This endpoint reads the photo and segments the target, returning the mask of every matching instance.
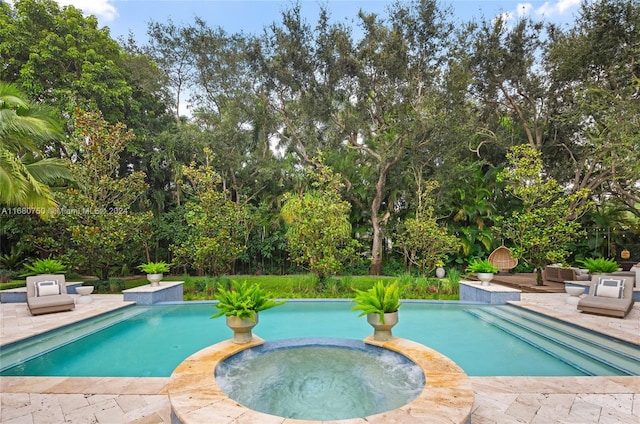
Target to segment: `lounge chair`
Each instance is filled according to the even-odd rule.
[[[31,314],[36,315],[54,312],[66,311],[74,309],[75,305],[73,297],[68,295],[64,275],[46,274],[27,277],[26,285],[27,289],[27,304]]]
[[[594,275],[591,281],[588,295],[580,299],[577,305],[577,309],[583,312],[601,315],[623,318],[629,313],[634,304],[633,295],[634,278],[630,277],[607,275]]]

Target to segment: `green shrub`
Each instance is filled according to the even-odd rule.
[[[344,287],[342,281],[338,278],[332,277],[325,280],[325,291],[327,295],[336,296],[344,292]]]
[[[18,273],[14,271],[12,271],[8,269],[0,269],[0,283],[7,283],[14,279],[18,277]]]
[[[447,294],[459,294],[459,284],[461,277],[461,272],[455,268],[451,268],[447,271],[446,278],[441,281],[441,292]]]
[[[194,280],[194,285],[196,292],[205,292],[207,288],[208,283],[209,284],[207,279],[199,279],[195,281]]]
[[[415,289],[415,295],[420,298],[425,296],[429,291],[429,287],[430,283],[429,279],[425,277],[418,277],[414,279],[413,286]]]
[[[0,256],[0,267],[9,270],[15,270],[19,269],[23,261],[23,253],[22,248],[16,246],[12,246],[10,253],[6,253]]]
[[[346,275],[341,278],[341,283],[344,289],[345,288],[352,287],[354,279],[353,276],[349,275]]]
[[[83,276],[77,272],[73,271],[69,271],[65,273],[66,279],[66,281],[81,281],[83,278]]]
[[[576,261],[582,266],[587,269],[588,269],[590,273],[608,273],[617,271],[619,267],[618,263],[614,259],[596,258],[586,258],[585,260]]]
[[[510,271],[513,273],[531,273],[535,271],[535,266],[532,265],[524,261],[519,261],[515,268],[514,268]]]
[[[226,276],[219,276],[214,279],[217,283],[218,286],[222,285],[226,290],[230,290],[233,286],[234,282],[230,277]]]
[[[370,270],[371,260],[367,258],[359,258],[346,265],[343,271],[345,274],[361,276],[369,274]]]
[[[85,282],[85,284],[94,286],[94,293],[111,294],[120,293],[128,287],[125,281],[121,279],[109,279],[107,280],[93,280],[89,282]]]
[[[439,294],[441,291],[441,281],[439,278],[435,277],[427,277],[426,280],[426,294],[431,296],[429,297],[433,298],[437,298]]]
[[[108,280],[95,280],[94,282],[93,280],[94,291],[97,293],[110,293],[110,284]]]
[[[416,279],[411,273],[405,272],[401,274],[400,274],[397,279],[398,282],[401,287],[406,286],[414,286],[416,282]]]
[[[404,272],[405,268],[405,264],[402,259],[394,258],[390,258],[383,263],[382,270],[382,274],[386,276],[396,276],[400,275]]]
[[[312,274],[299,274],[295,275],[272,275],[242,276],[249,283],[257,283],[275,298],[348,298],[354,296],[354,290],[366,290],[372,287],[377,281],[390,282],[397,281],[397,278],[381,276],[352,276],[336,277],[340,282],[325,281],[323,290],[319,291],[317,289],[319,278]],[[178,277],[165,277],[165,280],[173,278],[184,282],[184,300],[207,300],[214,299],[218,283],[230,282],[227,289],[231,288],[231,279],[227,276],[218,278],[210,277],[197,277],[182,276]],[[425,287],[420,294],[416,284],[422,284],[426,287],[426,280],[413,279],[412,285],[417,288],[405,287],[400,287],[400,298],[425,298],[427,291]],[[127,288],[148,284],[147,279],[141,278],[137,280],[127,280]],[[449,296],[430,296],[436,299],[440,298],[452,300],[456,297]]]
[[[118,293],[122,292],[125,288],[125,284],[124,280],[118,279],[112,279],[108,280],[108,288],[110,293]]]
[[[55,259],[40,259],[36,260],[31,264],[25,264],[24,266],[28,271],[20,276],[27,276],[43,274],[63,274],[67,271],[67,266],[60,261]]]

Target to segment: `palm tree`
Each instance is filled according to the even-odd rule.
[[[0,204],[16,207],[33,208],[36,212],[44,214],[57,205],[49,185],[59,178],[71,179],[65,160],[54,158],[45,158],[37,143],[59,139],[62,135],[62,127],[53,110],[43,106],[30,103],[16,85],[0,82]]]

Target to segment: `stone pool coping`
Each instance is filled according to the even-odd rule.
[[[490,377],[470,376],[476,395],[472,418],[473,422],[497,423],[507,421],[558,423],[574,422],[600,424],[621,423],[637,423],[640,416],[640,376],[608,377],[549,377],[515,376]],[[165,389],[171,377],[0,377],[0,394],[2,419],[11,422],[38,422],[56,424],[63,422],[104,422],[113,422],[150,423],[171,423],[170,403]],[[626,319],[583,314],[565,302],[567,293],[522,293],[522,301],[515,303],[522,308],[534,307],[536,311],[599,332],[640,344],[640,302],[636,304]],[[39,333],[107,310],[122,306],[122,295],[98,295],[94,303],[78,305],[74,311],[31,316],[25,303],[0,304],[1,343],[7,343],[16,339]]]
[[[174,302],[183,300],[183,281],[165,281],[156,286],[152,286],[149,284],[125,290],[122,291],[124,301],[130,301],[134,302],[138,305],[151,305],[162,302]]]
[[[227,340],[201,350],[190,356],[175,369],[166,388],[171,404],[171,418],[173,424],[183,424],[213,422],[219,424],[244,422],[265,424],[278,423],[318,423],[319,421],[300,420],[275,416],[252,410],[229,398],[219,387],[214,376],[216,366],[225,359],[245,349],[264,344],[264,340],[254,335],[252,343],[240,345]],[[344,424],[407,422],[426,422],[469,423],[475,396],[471,381],[464,371],[449,358],[434,350],[418,343],[394,336],[390,341],[375,341],[371,335],[363,342],[400,353],[421,367],[426,379],[426,384],[421,394],[411,402],[397,409],[361,418],[331,421]]]

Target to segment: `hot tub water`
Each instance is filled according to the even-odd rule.
[[[358,341],[345,339],[322,345],[310,345],[286,346],[286,340],[272,348],[266,345],[244,351],[229,358],[216,368],[216,380],[221,389],[232,399],[254,410],[282,417],[309,420],[336,420],[367,416],[401,407],[419,396],[425,384],[425,378],[421,368],[401,355],[375,346],[370,346]]]

